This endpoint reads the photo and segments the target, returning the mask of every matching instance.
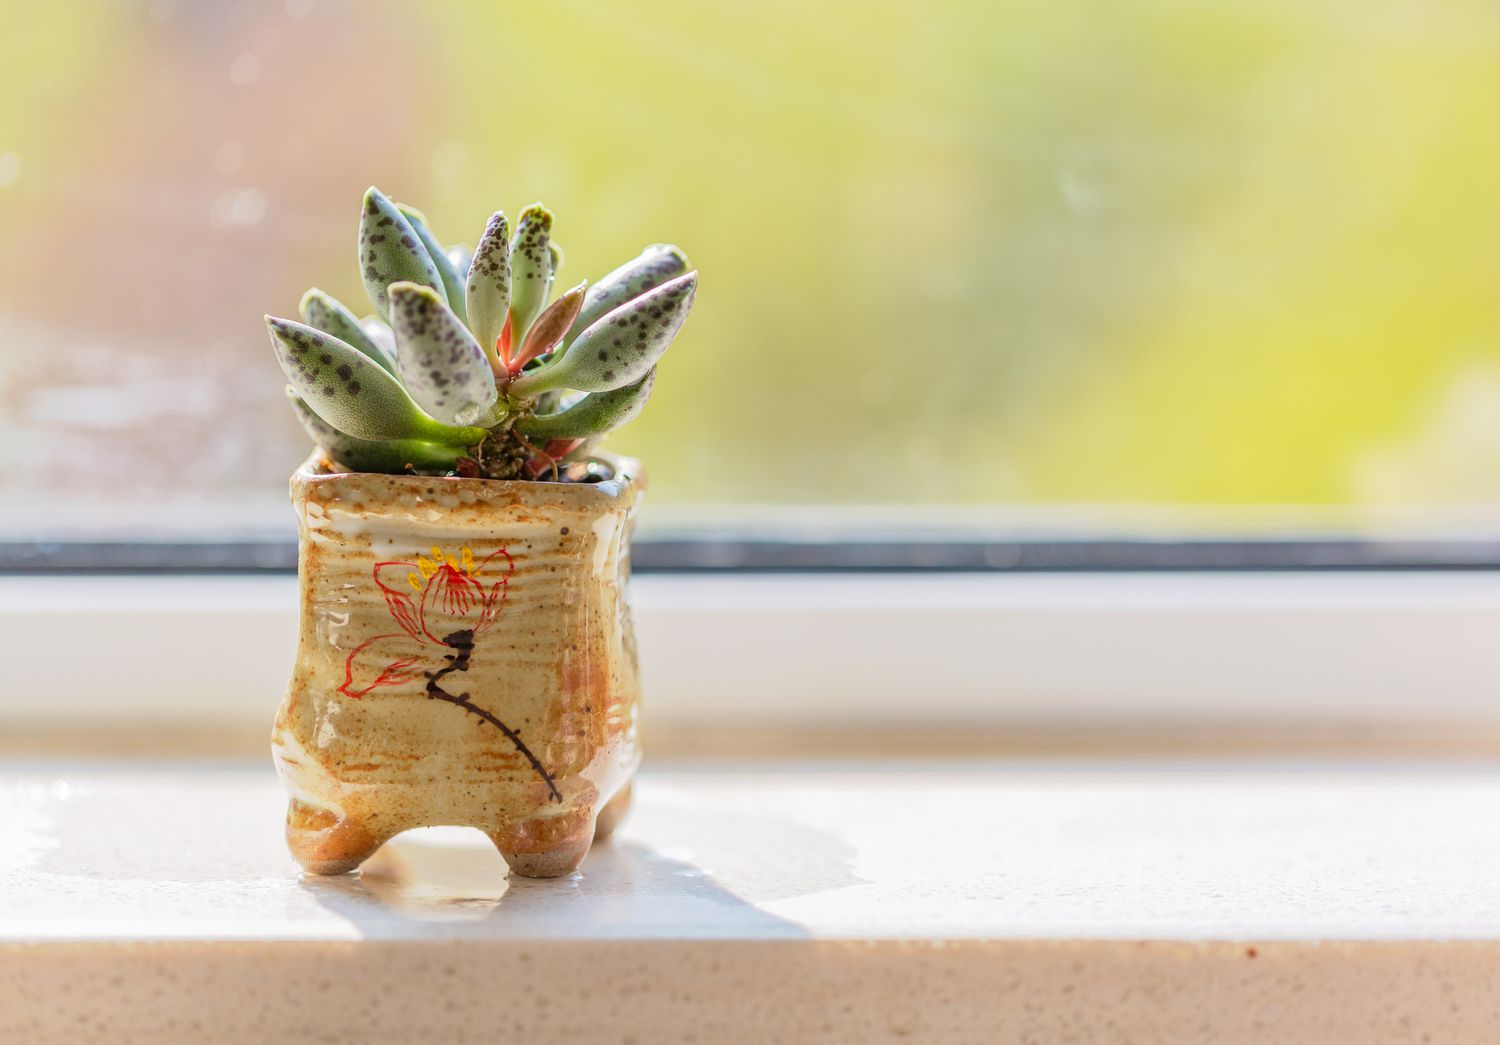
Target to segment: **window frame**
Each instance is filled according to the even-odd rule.
[[[680,533],[638,536],[632,544],[633,567],[637,573],[892,573],[1360,571],[1500,570],[1500,540],[1473,538],[1388,539],[1347,536],[1247,539],[1243,538],[1148,539],[1134,536],[1096,536],[1061,539],[876,535],[845,535],[829,539]],[[0,540],[0,578],[7,574],[271,574],[296,572],[297,546],[293,537],[277,537],[220,541],[150,540]]]
[[[644,571],[632,580],[634,615],[642,654],[648,728],[664,731],[826,733],[1053,728],[1196,729],[1486,727],[1500,726],[1500,659],[1493,654],[1500,623],[1500,572],[1492,569],[1043,571],[758,571]],[[6,637],[7,685],[0,693],[0,731],[83,724],[92,729],[158,724],[202,730],[264,729],[292,668],[298,607],[295,576],[286,571],[117,573],[11,571],[0,575],[0,633]]]

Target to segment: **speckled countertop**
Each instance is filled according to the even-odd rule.
[[[401,836],[351,878],[302,879],[281,845],[282,792],[265,767],[0,764],[0,1042],[245,1041],[881,1041],[1275,1042],[1493,1041],[1500,1022],[1500,769],[1483,765],[984,764],[752,769],[655,768],[641,778],[636,809],[614,842],[595,851],[572,880],[506,881],[502,862],[479,834],[443,828]]]

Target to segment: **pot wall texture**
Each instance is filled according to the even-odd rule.
[[[637,462],[609,457],[615,477],[595,484],[503,481],[334,472],[316,455],[293,475],[290,492],[299,517],[301,622],[296,664],[273,730],[273,756],[290,796],[287,829],[291,851],[308,871],[326,874],[352,870],[390,837],[413,826],[472,825],[489,834],[514,871],[539,877],[569,873],[586,853],[602,810],[609,827],[618,817],[639,759],[637,659],[626,592],[630,527],[641,487]]]

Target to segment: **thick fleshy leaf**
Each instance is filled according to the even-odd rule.
[[[677,246],[657,244],[649,247],[636,258],[615,269],[592,286],[567,338],[568,344],[596,321],[625,302],[687,272],[690,267],[686,256]]]
[[[332,336],[307,325],[267,315],[266,322],[276,356],[293,389],[321,418],[343,433],[364,439],[416,439],[457,446],[475,445],[485,437],[484,429],[444,425],[423,413],[397,380],[363,353]]]
[[[582,283],[566,292],[544,310],[527,335],[525,343],[518,352],[513,352],[508,367],[512,373],[517,372],[529,362],[553,350],[570,328],[585,298],[586,284]]]
[[[520,214],[511,246],[511,295],[510,308],[512,331],[511,345],[522,345],[530,328],[545,307],[549,298],[553,276],[550,237],[554,215],[539,203],[528,207]]]
[[[464,451],[459,447],[445,446],[414,440],[377,440],[359,439],[339,431],[321,418],[289,388],[294,410],[304,429],[316,444],[336,462],[352,471],[394,474],[401,474],[409,470],[421,473],[443,474],[453,470],[457,457]]]
[[[504,373],[497,347],[497,342],[506,323],[511,299],[511,259],[508,221],[503,212],[496,212],[490,218],[472,257],[466,276],[466,295],[469,325],[495,374]]]
[[[444,295],[448,305],[461,321],[467,322],[464,277],[431,231],[424,214],[420,211],[399,203],[398,209],[412,225],[438,272],[442,282]]]
[[[389,318],[388,288],[391,283],[402,281],[415,282],[441,293],[443,286],[440,273],[411,223],[392,202],[372,186],[365,194],[359,236],[359,266],[366,290],[377,313],[384,318]]]
[[[369,335],[359,320],[341,303],[318,288],[311,288],[301,299],[299,310],[304,322],[352,346],[371,358],[389,372],[396,373],[394,356]]]
[[[569,455],[584,444],[585,440],[576,438],[547,440],[543,447],[525,463],[523,473],[527,478],[538,479],[551,472],[555,482],[561,479],[561,467]]]
[[[656,374],[654,367],[644,378],[630,385],[608,391],[588,393],[558,413],[528,417],[516,423],[518,428],[528,439],[575,439],[598,435],[629,422],[639,415],[649,398]]]
[[[564,399],[576,399],[576,395],[565,390],[544,392],[537,396],[533,403],[533,410],[538,414],[555,413],[562,409]]]
[[[555,281],[557,275],[565,263],[565,255],[559,244],[554,240],[549,239],[548,246],[550,269],[550,279]]]
[[[656,365],[685,321],[694,300],[698,274],[692,271],[643,294],[614,309],[583,332],[555,363],[521,375],[509,387],[516,396],[531,396],[545,390],[567,388],[592,392],[608,391],[639,381]]]
[[[473,250],[465,245],[460,244],[451,246],[446,250],[446,255],[450,263],[461,278],[468,273],[473,258]]]
[[[471,423],[495,405],[498,397],[494,375],[477,342],[436,291],[404,281],[390,286],[391,315],[397,348],[398,371],[411,397],[431,416],[444,423]]]
[[[383,320],[376,316],[371,315],[360,319],[360,326],[366,337],[374,343],[391,361],[391,371],[395,374],[395,344],[394,335],[389,325]]]

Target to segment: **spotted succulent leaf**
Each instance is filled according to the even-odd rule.
[[[503,213],[494,213],[477,248],[443,247],[420,210],[394,202],[372,187],[362,201],[359,253],[361,275],[376,314],[362,318],[316,287],[301,299],[302,323],[267,316],[268,330],[300,422],[337,465],[371,472],[411,472],[491,479],[536,478],[544,474],[580,480],[579,466],[605,432],[636,417],[650,396],[658,364],[692,307],[697,277],[678,248],[656,244],[591,287],[581,283],[550,301],[565,254],[552,237],[554,215],[539,203],[526,208],[512,226]]]
[[[354,471],[398,474],[410,470],[421,473],[441,474],[452,470],[463,449],[415,440],[376,440],[360,439],[343,433],[322,419],[288,387],[288,392],[297,418],[314,443],[324,450],[335,463]]]
[[[466,297],[469,324],[493,371],[497,374],[505,372],[496,346],[507,321],[511,298],[511,258],[508,220],[503,212],[497,212],[490,217],[485,230],[473,253],[466,277]]]
[[[639,415],[649,398],[657,372],[654,367],[640,380],[624,387],[602,392],[588,393],[557,413],[530,416],[517,423],[517,428],[529,438],[585,438],[598,435],[629,422]]]
[[[366,290],[377,313],[389,320],[389,285],[399,281],[414,282],[443,293],[442,278],[433,260],[411,223],[392,202],[372,186],[365,195],[359,237],[359,257],[360,269]]]
[[[510,310],[512,330],[511,345],[522,345],[531,326],[547,304],[553,279],[550,237],[554,215],[539,203],[527,207],[519,216],[511,246],[511,289]]]
[[[301,299],[299,311],[305,323],[334,337],[359,350],[389,372],[396,373],[394,355],[372,337],[351,311],[336,299],[317,288],[311,288]]]
[[[414,283],[398,282],[390,286],[391,314],[397,349],[398,372],[413,400],[431,416],[444,423],[470,423],[485,414],[498,401],[494,375],[478,343],[437,292]]]
[[[365,439],[416,439],[457,446],[476,445],[486,434],[482,428],[448,426],[423,413],[397,379],[353,347],[313,327],[268,315],[266,321],[278,362],[294,390],[325,421],[346,434]]]
[[[448,247],[446,254],[449,261],[461,278],[468,273],[473,258],[473,250],[465,245],[459,244]]]
[[[361,318],[360,325],[366,336],[392,361],[392,372],[395,373],[395,342],[394,335],[390,327],[385,321],[373,315]]]
[[[657,244],[646,249],[642,254],[612,271],[592,286],[566,340],[568,344],[599,319],[625,302],[687,272],[690,266],[686,256],[677,246]]]
[[[521,375],[510,386],[515,396],[531,396],[543,391],[564,388],[600,393],[639,381],[663,355],[690,312],[696,289],[697,272],[688,272],[620,305],[586,329],[555,363]]]
[[[560,296],[540,315],[528,334],[525,342],[519,351],[512,354],[508,367],[512,373],[518,372],[529,362],[553,350],[568,331],[584,301],[587,283],[580,283]]]
[[[464,277],[431,231],[423,212],[403,204],[397,204],[398,209],[412,225],[438,272],[442,283],[445,300],[449,307],[462,321],[467,322]]]

